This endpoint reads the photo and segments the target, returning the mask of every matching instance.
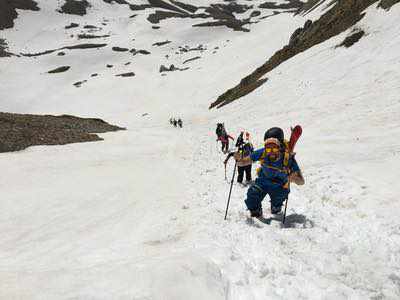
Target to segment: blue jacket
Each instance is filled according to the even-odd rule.
[[[288,175],[286,172],[284,164],[284,156],[281,152],[280,158],[276,161],[270,161],[269,156],[265,156],[263,159],[264,147],[251,153],[250,158],[254,161],[262,161],[261,167],[261,171],[259,172],[257,180],[259,184],[270,186],[283,186],[288,180]],[[292,172],[296,172],[300,170],[300,169],[293,155],[289,159],[287,168]]]

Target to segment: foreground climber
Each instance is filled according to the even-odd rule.
[[[300,169],[295,159],[295,154],[288,151],[287,141],[284,140],[284,134],[282,129],[277,127],[273,127],[266,132],[264,136],[264,147],[255,151],[248,156],[243,158],[238,154],[233,155],[238,163],[246,163],[260,161],[261,165],[258,171],[258,176],[253,185],[248,190],[245,202],[247,207],[250,211],[252,217],[262,217],[262,201],[268,193],[271,201],[271,213],[274,214],[280,213],[283,203],[287,198],[290,192],[289,181],[302,186],[305,182]]]

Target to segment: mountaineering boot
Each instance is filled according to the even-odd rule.
[[[255,217],[258,218],[262,217],[263,213],[262,212],[262,208],[260,208],[256,210],[250,210],[250,213],[251,217]]]
[[[281,211],[281,206],[272,206],[271,204],[271,213],[274,214],[279,214]]]

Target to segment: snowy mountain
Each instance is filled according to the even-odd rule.
[[[0,182],[0,299],[398,299],[400,295],[400,222],[398,218],[400,189],[396,182],[400,166],[399,119],[400,95],[400,6],[397,0],[280,1],[98,0],[0,0],[0,109],[1,139],[24,141],[27,127],[38,146],[15,152],[0,153],[0,161],[3,171]],[[216,142],[215,129],[217,122],[224,122],[228,131],[236,137],[242,129],[249,131],[256,147],[262,146],[264,131],[273,126],[281,126],[288,136],[290,126],[302,124],[304,132],[296,147],[296,156],[306,180],[305,186],[291,188],[286,227],[277,222],[248,224],[244,201],[247,189],[234,183],[228,219],[223,219],[234,164],[229,162],[226,181],[222,162],[225,158]],[[58,133],[47,135],[59,123],[47,115],[62,115],[62,134],[78,128],[79,134],[121,129],[127,130],[101,134],[102,142],[47,146],[38,131],[58,145]],[[89,122],[82,133],[80,125],[64,120],[80,120],[66,115],[96,119],[96,131]],[[183,118],[183,129],[171,127],[168,121],[171,116]],[[267,212],[269,206],[267,198],[263,205]],[[39,126],[36,118],[46,118]],[[120,127],[109,126],[98,118]]]

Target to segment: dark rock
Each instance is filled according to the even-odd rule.
[[[66,1],[62,7],[58,11],[58,12],[68,14],[84,16],[87,12],[87,8],[91,7],[90,6],[89,2],[85,0],[66,0]]]
[[[140,54],[147,55],[151,54],[149,51],[145,50],[141,50],[131,49],[130,51],[133,55]]]
[[[65,26],[65,29],[69,29],[79,27],[79,24],[75,23],[71,23],[70,25]]]
[[[183,71],[189,69],[189,67],[185,68],[179,68],[175,67],[172,63],[169,68],[163,65],[160,66],[159,71],[161,73],[166,72],[179,71]]]
[[[107,44],[92,44],[86,43],[88,44],[82,44],[71,46],[67,46],[60,49],[64,49],[73,50],[80,49],[88,49],[101,48],[107,46]]]
[[[82,84],[87,82],[87,80],[82,80],[84,81],[79,81],[73,84],[75,87],[81,87]]]
[[[147,19],[150,23],[154,24],[158,24],[161,20],[172,18],[185,18],[190,16],[188,15],[187,15],[175,12],[168,11],[164,11],[156,10],[155,12],[149,15]]]
[[[400,2],[400,0],[381,0],[379,4],[378,3],[378,7],[379,7],[388,11],[389,10],[390,10],[392,6]]]
[[[124,0],[104,0],[102,1],[110,4],[112,4],[114,2],[118,4],[124,4],[129,5],[131,4]]]
[[[168,40],[166,41],[153,43],[152,46],[162,46],[170,43],[172,42]]]
[[[113,65],[109,64],[107,64],[106,67],[109,68],[113,68]]]
[[[120,77],[131,77],[135,76],[135,73],[133,72],[126,72],[128,73],[124,73],[115,75],[115,76]]]
[[[130,3],[129,8],[134,11],[144,10],[148,8],[151,8],[151,5],[147,4],[135,5],[136,4],[131,4]]]
[[[183,10],[176,6],[170,4],[161,0],[148,0],[149,4],[153,7],[157,7],[172,11],[174,11],[183,14],[187,14],[187,12]]]
[[[160,73],[169,71],[169,68],[168,68],[163,65],[161,65],[159,69],[159,71]]]
[[[130,50],[127,48],[116,47],[118,46],[114,47],[112,47],[112,50],[116,52],[126,52]]]
[[[196,56],[196,57],[191,58],[184,61],[183,64],[187,64],[186,63],[202,58],[200,56]]]
[[[56,51],[67,49],[70,50],[82,49],[86,49],[101,48],[107,46],[107,44],[92,44],[86,43],[88,44],[82,44],[70,46],[68,46],[56,49],[48,50],[42,51],[44,52],[34,53],[21,53],[21,55],[27,57],[31,57],[40,56],[52,53]]]
[[[61,51],[62,52],[57,53],[58,56],[65,56],[65,52]]]
[[[82,28],[87,29],[97,29],[97,27],[93,25],[86,25]]]
[[[160,26],[152,26],[152,29],[160,29]]]
[[[52,74],[56,73],[60,73],[68,71],[70,68],[70,66],[61,66],[63,67],[59,67],[55,69],[49,71],[46,73]]]
[[[111,36],[109,35],[101,35],[85,34],[78,34],[78,38],[81,39],[89,39],[106,38]]]
[[[358,30],[350,35],[351,36],[346,37],[344,41],[336,47],[344,47],[348,48],[350,47],[359,41],[365,34],[366,33],[362,30]]]
[[[109,124],[100,119],[86,118],[81,118],[65,115],[60,116],[42,115],[33,115],[5,113],[0,112],[0,152],[4,152],[19,151],[35,145],[62,145],[72,143],[95,141],[99,141],[103,139],[93,133],[102,133],[112,131],[125,130],[123,128]]]
[[[289,0],[285,3],[281,3],[277,4],[276,2],[266,2],[260,5],[259,4],[259,8],[272,9],[299,9],[303,7],[304,3],[298,0]]]
[[[176,6],[181,8],[191,13],[195,13],[198,9],[199,8],[195,6],[190,4],[184,3],[178,1],[172,0],[169,1]]]
[[[97,77],[99,75],[97,73],[93,73],[92,75],[91,73],[91,77]]]

